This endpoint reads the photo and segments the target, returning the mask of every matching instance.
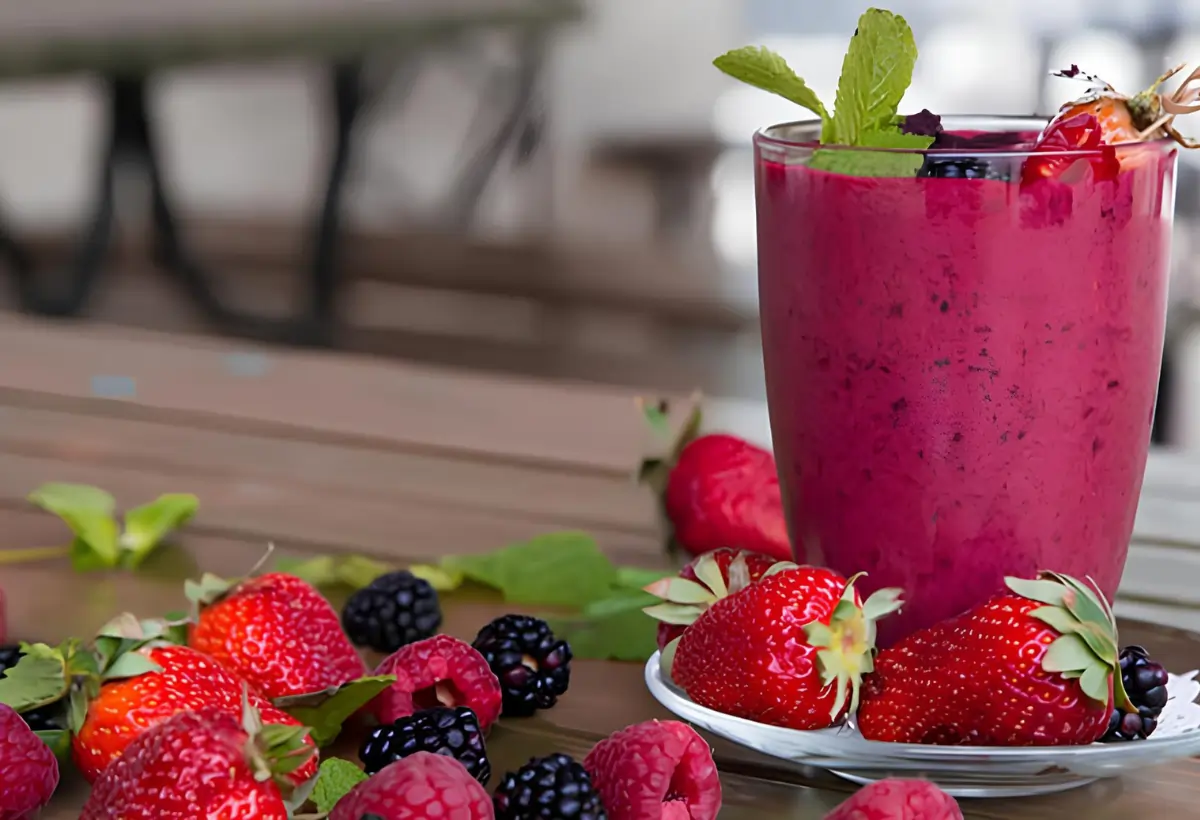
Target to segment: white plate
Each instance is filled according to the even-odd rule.
[[[1063,791],[1174,759],[1200,755],[1200,683],[1197,670],[1169,677],[1169,699],[1154,735],[1143,741],[1071,747],[974,747],[884,743],[864,739],[852,723],[819,731],[802,731],[778,727],[730,716],[696,704],[661,671],[657,651],[645,665],[645,681],[652,695],[673,714],[716,735],[780,760],[822,768],[856,783],[868,783],[890,776],[918,776],[931,780],[954,797],[999,797],[1028,796]]]

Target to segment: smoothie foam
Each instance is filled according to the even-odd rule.
[[[870,572],[860,583],[864,596],[885,585],[904,588],[907,606],[880,624],[880,645],[971,607],[1002,588],[1003,575],[1031,576],[1042,568],[1094,579],[1111,600],[1122,574],[1146,460],[1163,342],[1173,190],[1173,152],[1159,145],[1143,146],[1116,180],[1049,180],[1028,186],[989,180],[855,177],[766,159],[760,144],[757,169],[760,298],[766,374],[774,444],[794,542],[810,563],[825,564],[843,573]]]

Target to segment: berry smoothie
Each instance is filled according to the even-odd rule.
[[[1004,575],[1030,576],[1042,568],[1094,579],[1106,596],[1114,595],[1122,573],[1147,457],[1163,341],[1173,199],[1174,145],[1158,142],[1117,149],[1121,170],[1111,178],[1069,172],[1031,181],[979,170],[987,161],[931,175],[872,177],[827,172],[787,160],[788,144],[756,139],[760,297],[764,354],[773,438],[793,541],[810,563],[824,564],[846,574],[865,570],[863,596],[886,585],[905,589],[906,609],[880,623],[880,645],[961,612],[1001,590]]]

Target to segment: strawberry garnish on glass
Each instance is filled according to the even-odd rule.
[[[1170,139],[1187,148],[1200,147],[1200,143],[1181,135],[1174,125],[1176,117],[1200,111],[1200,68],[1193,71],[1172,94],[1162,93],[1161,86],[1185,67],[1181,64],[1164,73],[1148,88],[1132,96],[1121,94],[1108,83],[1072,65],[1069,69],[1057,72],[1055,76],[1079,80],[1091,86],[1086,94],[1062,106],[1037,141],[1035,151],[1054,152],[1056,156],[1032,159],[1025,163],[1022,181],[1029,183],[1048,178],[1060,178],[1082,158],[1098,180],[1114,180],[1124,164],[1135,160],[1136,154],[1127,151],[1119,158],[1114,146]],[[1061,154],[1066,151],[1080,152],[1076,154]]]

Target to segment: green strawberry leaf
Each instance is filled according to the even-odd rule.
[[[904,18],[889,11],[870,8],[861,17],[844,59],[836,97],[834,115],[823,130],[821,142],[845,145],[864,145],[863,136],[874,131],[894,128],[899,104],[910,84],[917,56],[917,48],[913,34]]]
[[[187,523],[198,512],[199,500],[194,494],[163,494],[153,501],[125,512],[124,529],[119,542],[124,554],[125,565],[136,569],[154,549],[173,531]]]
[[[20,713],[61,700],[67,693],[70,687],[70,677],[68,673],[66,656],[63,647],[52,647],[46,644],[22,644],[21,649],[23,655],[15,666],[8,668],[0,679],[0,702]]]
[[[105,671],[105,680],[127,679],[154,672],[163,672],[162,667],[141,653],[133,651],[129,651],[119,655]]]
[[[645,662],[657,649],[657,622],[641,611],[632,610],[593,619],[579,618],[548,618],[557,637],[569,641],[575,658],[584,659]]]
[[[37,506],[60,517],[75,535],[71,548],[71,561],[77,572],[117,567],[120,557],[117,522],[114,517],[115,501],[109,493],[92,486],[61,483],[47,483],[29,495],[28,500]]]
[[[279,698],[274,701],[275,705],[309,728],[314,741],[323,748],[336,739],[346,721],[396,681],[396,676],[385,676],[364,677],[323,691]]]
[[[70,759],[71,747],[71,733],[66,730],[39,730],[34,733],[51,749],[60,762],[65,762]]]
[[[812,89],[794,72],[783,57],[764,47],[747,46],[730,51],[714,60],[714,66],[729,76],[760,89],[780,96],[816,114],[826,124],[830,118],[828,111]]]
[[[1064,634],[1053,641],[1043,657],[1042,664],[1044,670],[1050,673],[1086,670],[1093,666],[1101,663],[1081,637],[1075,634]]]
[[[933,137],[902,133],[898,130],[874,130],[860,135],[854,148],[837,147],[816,150],[809,161],[810,167],[834,173],[864,177],[914,177],[926,158],[920,151],[927,149],[934,141]]]
[[[466,579],[497,589],[508,602],[522,604],[579,607],[606,597],[617,579],[617,570],[589,535],[577,532],[560,532],[538,536],[527,542],[514,545],[486,554],[447,557],[441,564],[441,568],[451,573],[461,573]]]
[[[315,805],[319,814],[324,815],[332,811],[337,803],[353,790],[356,785],[368,779],[367,775],[358,767],[346,760],[338,758],[330,758],[322,761],[310,799]]]
[[[185,581],[185,595],[189,601],[198,606],[204,606],[214,603],[222,598],[235,586],[237,582],[222,578],[211,573],[204,573],[199,582],[190,580]]]

